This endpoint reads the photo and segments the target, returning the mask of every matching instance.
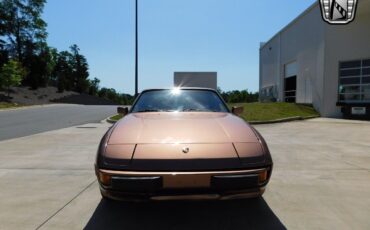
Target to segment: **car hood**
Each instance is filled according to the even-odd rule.
[[[107,143],[112,145],[121,144],[167,144],[186,143],[190,144],[201,143],[233,143],[258,142],[256,135],[250,126],[240,118],[230,113],[198,112],[151,112],[147,113],[133,113],[129,114],[119,121],[115,126]]]

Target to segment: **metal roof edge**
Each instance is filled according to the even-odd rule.
[[[287,25],[284,27],[267,41],[261,46],[260,46],[259,50],[261,50],[272,41],[272,40],[283,32],[298,21],[310,12],[317,6],[319,6],[319,2],[317,1],[314,2],[314,3],[299,15],[294,19]]]

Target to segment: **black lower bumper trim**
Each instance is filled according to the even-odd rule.
[[[106,189],[115,191],[128,192],[142,193],[163,192],[163,193],[184,192],[185,194],[192,190],[196,189],[198,193],[205,189],[206,194],[210,191],[214,192],[247,189],[260,187],[258,179],[258,174],[246,174],[244,175],[229,175],[211,176],[210,187],[203,189],[192,188],[172,189],[167,189],[163,188],[163,178],[160,176],[138,177],[121,177],[123,176],[112,177],[111,184],[108,188],[107,186]]]
[[[130,192],[143,191],[149,192],[154,191],[156,191],[162,188],[163,184],[162,179],[162,177],[158,176],[152,176],[150,177],[112,177],[111,186],[114,190],[118,190]]]
[[[217,199],[223,199],[229,197],[233,197],[239,195],[243,194],[244,195],[252,195],[249,197],[255,197],[263,194],[264,190],[264,187],[260,187],[247,189],[228,191],[224,191],[212,189],[183,189],[185,190],[180,189],[160,190],[161,191],[143,193],[139,192],[127,192],[111,190],[100,187],[101,192],[103,196],[112,199],[116,200],[131,201],[143,201],[150,200],[154,197],[175,197],[173,198],[180,197],[193,196],[197,196],[204,197],[208,195],[212,197],[217,197]]]
[[[246,175],[234,175],[216,176],[212,176],[211,181],[211,187],[215,189],[226,189],[230,190],[239,189],[244,189],[258,187],[258,174],[248,174]]]

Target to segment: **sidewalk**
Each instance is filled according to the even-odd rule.
[[[110,125],[106,123],[92,123],[43,133],[20,138],[2,141],[0,143],[0,229],[35,229],[59,212],[65,205],[71,203],[83,191],[88,190],[96,180],[93,169],[93,165],[99,141]],[[78,211],[85,211],[79,213],[78,223],[74,225],[73,229],[82,229],[86,224],[100,199],[100,195],[95,187],[94,194],[97,201],[91,203],[91,210],[84,205]],[[63,226],[67,230],[68,219]]]

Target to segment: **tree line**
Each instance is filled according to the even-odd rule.
[[[251,92],[246,89],[244,90],[239,91],[239,90],[228,91],[226,92],[221,90],[223,89],[219,88],[217,89],[220,94],[227,103],[246,103],[257,102],[259,98],[259,93],[257,92]]]
[[[79,48],[76,44],[71,45],[68,50],[60,51],[48,45],[46,40],[48,35],[46,30],[47,24],[41,17],[46,0],[0,0],[0,88],[7,88],[9,93],[9,86],[25,86],[35,89],[40,87],[53,86],[57,87],[59,92],[68,91],[75,91],[80,93],[84,93],[109,99],[118,103],[127,104],[133,100],[132,96],[125,94],[121,94],[110,88],[100,88],[98,78],[90,79],[89,70],[89,66],[86,58],[81,52]]]

